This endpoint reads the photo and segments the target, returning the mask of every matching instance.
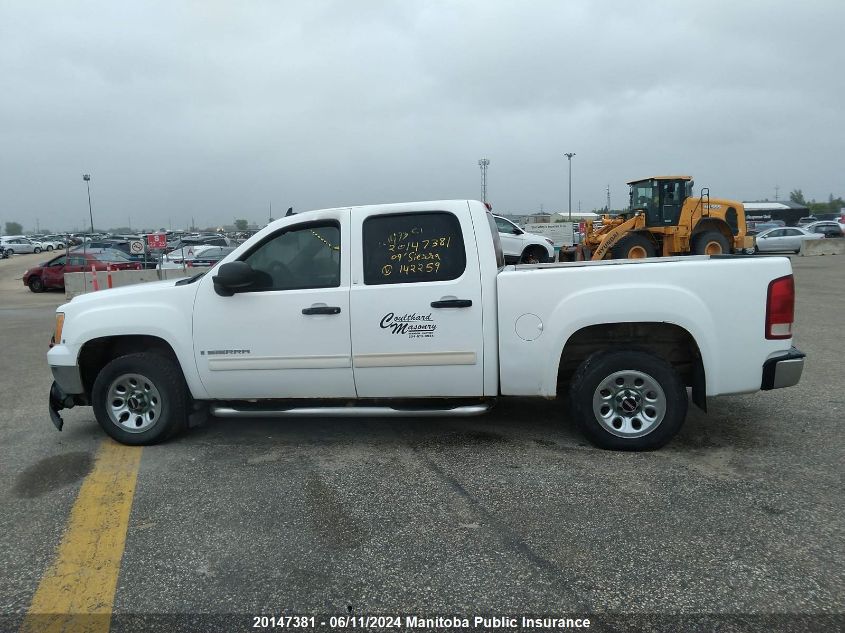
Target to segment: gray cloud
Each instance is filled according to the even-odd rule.
[[[478,157],[490,157],[489,194],[498,210],[566,209],[566,151],[573,151],[573,200],[587,209],[604,205],[604,187],[610,183],[615,206],[623,204],[626,180],[656,173],[689,173],[718,196],[755,200],[800,186],[809,198],[844,194],[841,25],[845,7],[839,2],[653,2],[644,7],[628,2],[362,2],[259,3],[4,3],[0,9],[0,146],[0,218],[61,229],[83,224],[88,209],[81,174],[90,171],[97,225],[183,226],[192,216],[205,225],[229,222],[235,217],[265,219],[270,201],[275,210],[403,200],[479,196]]]

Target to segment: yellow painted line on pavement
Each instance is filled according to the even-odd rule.
[[[113,603],[142,452],[142,448],[122,445],[108,439],[100,447],[92,470],[84,480],[70,516],[66,530],[54,561],[43,576],[21,628],[21,633],[100,633],[109,631]]]

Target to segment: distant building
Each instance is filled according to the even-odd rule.
[[[796,226],[801,218],[809,216],[810,212],[807,206],[789,201],[750,201],[748,202],[743,202],[745,209],[746,219],[751,221],[760,222],[771,220],[781,220],[788,226]]]

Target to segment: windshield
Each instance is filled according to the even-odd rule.
[[[654,181],[649,180],[631,185],[630,200],[630,206],[631,210],[656,210],[658,207],[658,191]]]

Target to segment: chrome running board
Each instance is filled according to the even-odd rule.
[[[492,405],[487,402],[478,404],[436,408],[419,407],[397,408],[386,406],[328,406],[292,407],[288,408],[280,407],[259,407],[254,405],[241,407],[234,405],[211,405],[210,410],[211,414],[218,417],[231,418],[237,417],[254,418],[301,417],[465,417],[481,415],[490,410]]]

